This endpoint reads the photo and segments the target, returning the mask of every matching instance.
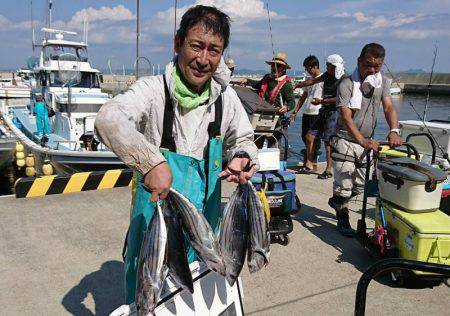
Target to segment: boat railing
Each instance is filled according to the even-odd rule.
[[[81,149],[81,142],[79,141],[61,140],[57,141],[55,141],[56,145],[56,149],[58,150],[61,148],[59,148],[61,143],[64,144],[68,144],[70,149],[75,151],[77,150],[77,146],[80,146]],[[72,146],[69,145],[71,144],[75,144],[72,149]]]
[[[83,146],[83,142],[81,141],[60,140],[59,140],[54,142],[56,143],[56,150],[59,150],[60,144],[68,144],[69,149],[75,151],[80,151],[84,148]],[[106,147],[103,143],[99,142],[98,146],[96,151],[110,151],[108,147]],[[74,146],[70,146],[71,144],[75,144]]]

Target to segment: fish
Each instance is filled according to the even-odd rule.
[[[192,293],[194,292],[192,276],[186,254],[186,249],[184,243],[184,236],[180,216],[173,211],[173,206],[168,199],[168,212],[164,214],[165,221],[167,226],[168,234],[168,248],[167,257],[168,275],[173,281],[184,289]]]
[[[183,225],[183,229],[187,236],[191,245],[196,252],[198,257],[205,263],[208,268],[222,275],[225,275],[225,267],[222,259],[218,242],[209,224],[203,214],[199,212],[193,203],[181,194],[172,188],[169,191],[168,197],[173,206],[174,210],[179,213]]]
[[[243,189],[239,185],[230,198],[224,209],[220,228],[219,241],[222,255],[226,270],[225,277],[230,286],[233,286],[241,271],[244,265],[248,242],[248,222],[245,207],[245,202],[243,198]]]
[[[154,214],[149,223],[141,245],[139,258],[138,260],[137,279],[135,299],[137,312],[139,316],[146,315],[152,315],[159,299],[163,287],[163,283],[167,275],[167,266],[166,262],[167,246],[167,227],[164,220],[162,206],[157,202]]]
[[[258,271],[269,263],[270,251],[270,239],[267,220],[264,207],[258,194],[253,184],[248,180],[248,187],[247,208],[249,227],[249,241],[247,263],[250,273],[254,273]]]

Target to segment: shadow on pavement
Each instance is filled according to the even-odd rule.
[[[360,271],[363,273],[372,262],[370,257],[364,249],[360,245],[356,239],[343,236],[336,231],[336,221],[335,216],[331,213],[306,204],[303,204],[300,212],[291,218],[297,221],[305,228],[324,242],[332,246],[341,253],[339,255],[336,259],[337,263],[347,262],[351,264]]]
[[[62,300],[62,304],[68,312],[74,315],[108,315],[118,307],[124,304],[124,264],[119,261],[108,261],[103,263],[100,269],[87,275],[75,286],[66,294]],[[90,293],[95,303],[95,313],[88,309],[83,302]]]

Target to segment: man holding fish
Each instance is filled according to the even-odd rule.
[[[215,8],[198,5],[188,10],[183,16],[174,41],[176,56],[166,67],[164,75],[141,78],[126,92],[107,102],[98,113],[95,125],[99,139],[115,152],[120,159],[135,171],[135,190],[132,201],[131,220],[127,241],[127,251],[125,261],[126,303],[130,304],[135,300],[136,274],[140,249],[145,230],[155,211],[156,201],[167,198],[171,186],[186,198],[205,216],[214,233],[218,233],[221,209],[221,194],[220,177],[228,181],[243,184],[253,176],[257,162],[257,149],[253,142],[253,129],[235,91],[229,87],[230,72],[223,60],[223,53],[229,43],[230,25],[228,16]],[[193,262],[198,258],[191,247],[187,254],[188,261]],[[228,163],[227,167],[222,171],[222,153],[224,149]]]

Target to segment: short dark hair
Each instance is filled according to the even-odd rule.
[[[319,61],[317,57],[313,55],[310,55],[304,59],[303,64],[304,67],[315,67],[315,66],[319,67]]]
[[[383,46],[377,43],[369,43],[364,46],[360,54],[360,58],[364,58],[366,55],[370,55],[374,57],[375,58],[384,58],[385,56],[385,50]]]
[[[230,29],[230,17],[226,14],[214,7],[210,6],[197,5],[187,10],[182,17],[179,28],[176,34],[180,41],[182,45],[189,29],[200,23],[209,31],[210,30],[215,34],[220,35],[224,41],[224,49],[226,49],[229,43]]]

